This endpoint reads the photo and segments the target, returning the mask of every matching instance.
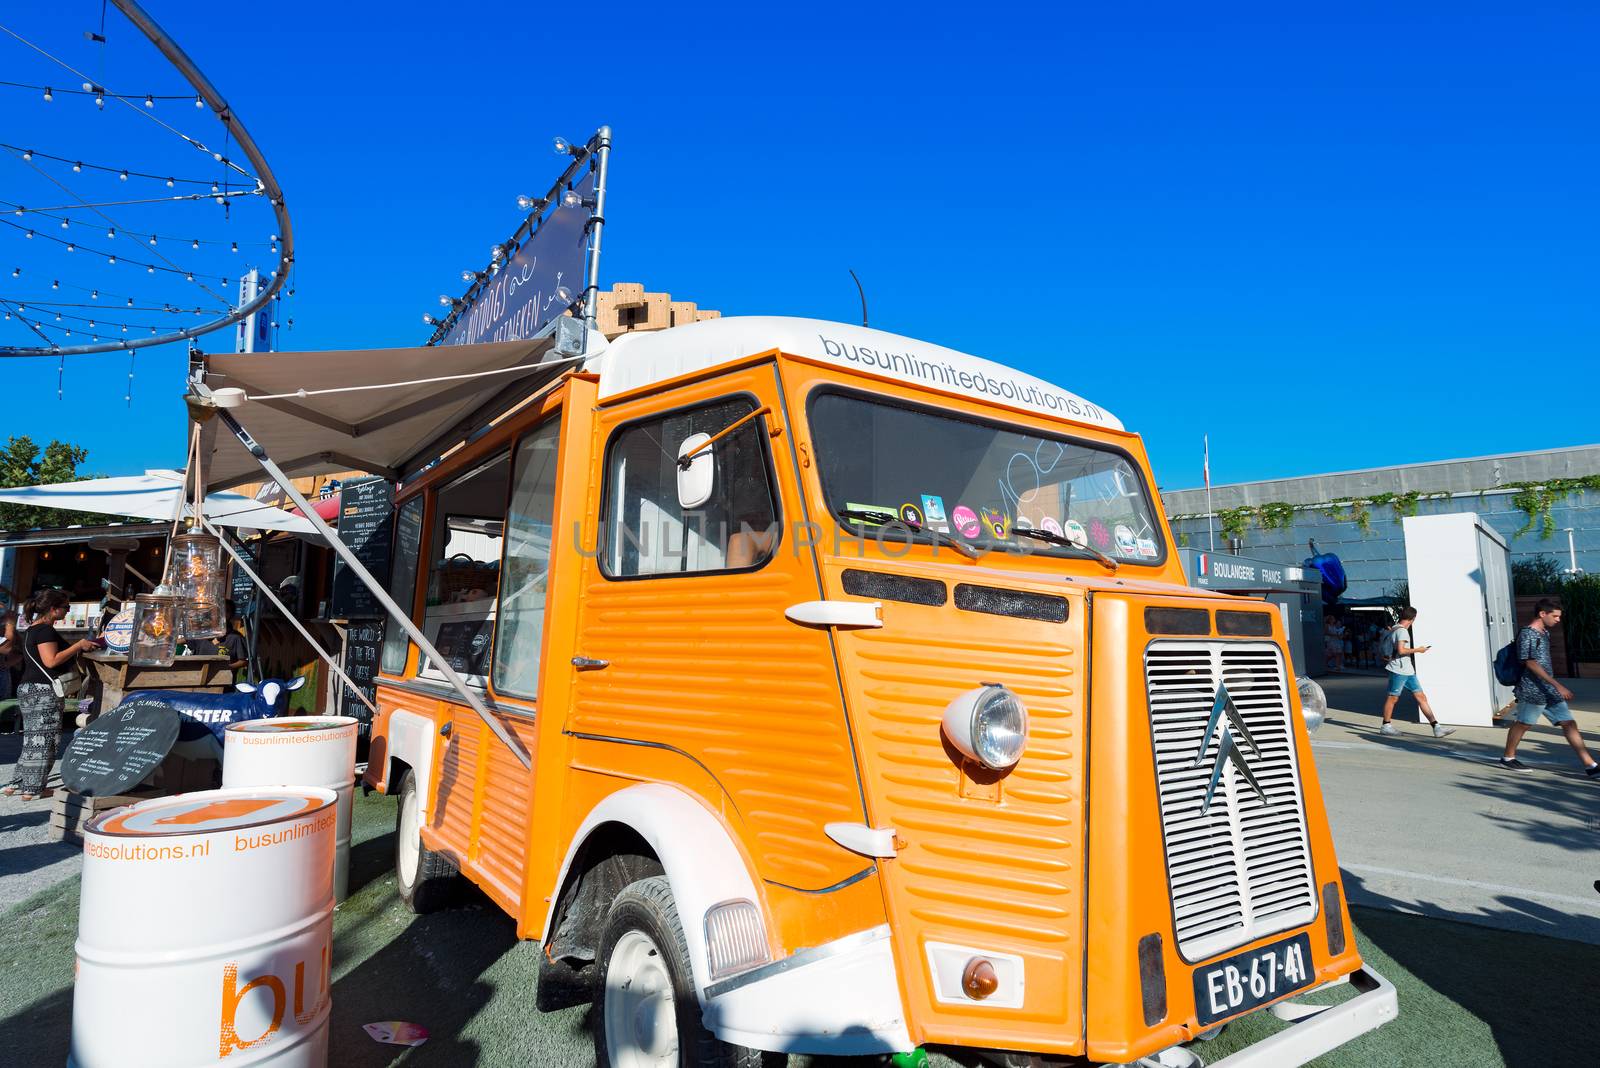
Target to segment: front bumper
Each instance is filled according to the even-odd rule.
[[[1291,1022],[1293,1026],[1212,1064],[1209,1068],[1290,1068],[1304,1064],[1358,1036],[1393,1020],[1398,1016],[1397,994],[1393,985],[1367,965],[1348,975],[1348,981],[1359,993],[1356,997],[1337,1005],[1325,1007],[1299,1004],[1292,1000],[1271,1006],[1268,1011],[1279,1018]]]

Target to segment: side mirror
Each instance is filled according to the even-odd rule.
[[[1327,700],[1324,692],[1318,683],[1306,676],[1297,676],[1296,683],[1300,699],[1302,712],[1308,732],[1315,732],[1326,719],[1328,708]]]
[[[696,433],[685,439],[678,450],[677,491],[679,507],[685,510],[698,509],[711,498],[714,472],[712,450],[706,449],[698,453],[684,466],[681,459],[711,440],[710,434]]]

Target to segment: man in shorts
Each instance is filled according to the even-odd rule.
[[[1526,731],[1542,717],[1560,728],[1585,767],[1585,774],[1592,779],[1600,780],[1600,766],[1588,752],[1567,702],[1573,697],[1572,692],[1555,679],[1550,652],[1549,628],[1559,624],[1563,612],[1558,603],[1549,599],[1541,599],[1535,604],[1535,619],[1519,632],[1517,656],[1524,670],[1514,690],[1517,703],[1500,764],[1507,769],[1526,771],[1529,767],[1516,759],[1516,750]]]
[[[1414,607],[1406,606],[1400,610],[1399,620],[1379,641],[1380,656],[1386,661],[1388,688],[1382,715],[1383,720],[1380,733],[1387,736],[1398,736],[1401,732],[1391,720],[1401,694],[1408,691],[1412,693],[1422,714],[1430,724],[1434,738],[1442,738],[1455,733],[1455,728],[1439,724],[1419,683],[1414,662],[1414,655],[1428,652],[1430,646],[1413,647],[1409,644],[1410,638],[1409,629],[1419,614]]]

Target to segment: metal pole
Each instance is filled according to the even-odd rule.
[[[610,126],[601,126],[597,131],[594,139],[597,155],[597,165],[595,203],[590,224],[590,238],[585,275],[584,314],[589,328],[597,328],[597,316],[599,268],[611,139]]]
[[[297,618],[292,614],[267,585],[250,567],[242,554],[237,551],[223,532],[203,518],[202,523],[206,530],[215,535],[235,562],[284,615],[346,686],[376,715],[376,706],[341,668],[335,660],[316,640]]]
[[[218,415],[262,468],[295,504],[362,583],[370,590],[385,610],[403,629],[498,739],[507,746],[523,765],[531,769],[531,758],[520,742],[489,710],[410,618],[409,612],[402,610],[350,549],[345,545],[259,445],[228,411],[218,408]]]

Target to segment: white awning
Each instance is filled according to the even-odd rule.
[[[288,476],[298,477],[355,470],[395,479],[413,458],[430,459],[463,435],[487,406],[504,403],[508,394],[526,390],[530,376],[550,376],[572,365],[564,362],[539,366],[554,344],[548,338],[470,345],[394,349],[210,355],[205,358],[205,384],[210,390],[243,389],[246,399],[229,411]],[[260,480],[261,468],[231,433],[217,433],[207,472],[208,487],[225,487]]]
[[[141,475],[112,477],[55,484],[0,489],[0,501],[47,508],[170,521],[182,490],[183,473],[171,470],[150,470]],[[234,493],[207,493],[204,503],[205,516],[215,525],[261,530],[287,531],[316,536],[314,526],[302,516],[261,504],[250,498]],[[191,504],[183,505],[184,518],[193,513]]]

